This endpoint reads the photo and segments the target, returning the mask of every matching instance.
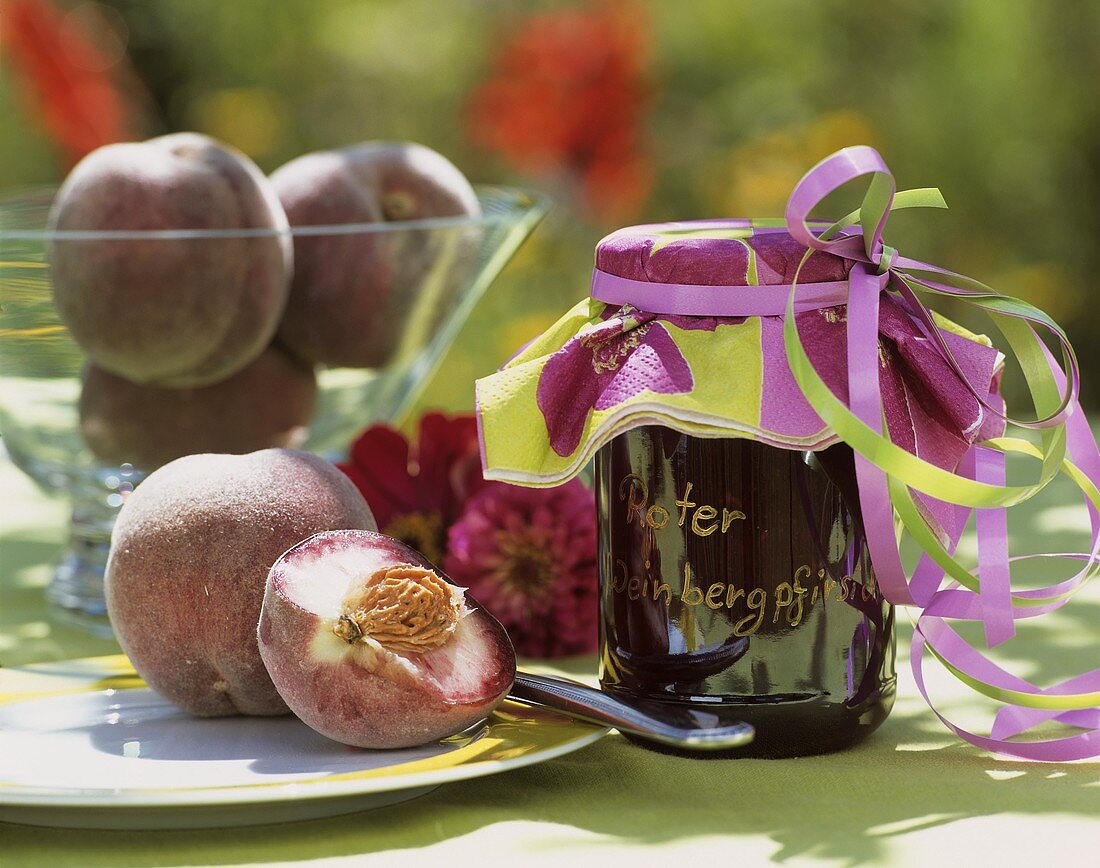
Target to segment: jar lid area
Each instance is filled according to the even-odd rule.
[[[746,285],[778,285],[791,283],[807,249],[790,236],[782,220],[713,219],[637,225],[617,230],[600,241],[596,249],[596,268],[619,277],[646,282],[709,286]],[[852,266],[851,260],[818,251],[808,260],[799,277],[801,284],[843,280]],[[828,223],[811,223],[811,228],[824,230]]]

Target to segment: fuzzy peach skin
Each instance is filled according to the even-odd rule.
[[[266,672],[257,647],[256,632],[268,570],[285,550],[319,531],[340,528],[374,529],[376,523],[358,490],[335,467],[317,456],[292,450],[269,449],[242,456],[206,454],[183,457],[155,471],[139,485],[121,509],[114,531],[105,577],[106,604],[117,639],[137,671],[154,690],[183,709],[199,716],[274,715],[289,711]]]
[[[303,360],[337,367],[374,367],[385,364],[394,353],[416,293],[443,246],[440,232],[411,231],[394,233],[294,234],[295,272],[288,306],[279,330],[279,340]],[[481,212],[475,192],[460,171],[442,155],[416,143],[370,142],[343,149],[306,154],[278,168],[270,178],[293,227],[373,223],[475,215]]]
[[[395,748],[424,744],[462,731],[486,717],[504,699],[516,675],[515,653],[503,627],[468,595],[448,585],[465,611],[448,639],[422,653],[394,652],[375,642],[348,642],[338,634],[339,616],[347,594],[377,570],[398,565],[424,567],[446,582],[446,578],[416,551],[383,534],[348,530],[321,533],[288,550],[270,570],[258,630],[260,653],[277,689],[295,714],[316,731],[343,744],[367,748]]]
[[[127,463],[147,472],[184,455],[211,452],[241,454],[265,448],[298,446],[304,439],[316,404],[317,387],[314,371],[274,345],[239,372],[218,383],[200,388],[176,389],[136,384],[93,365],[85,370],[79,406],[81,434],[94,455],[101,460],[116,465]]]
[[[229,377],[260,355],[272,339],[286,304],[292,267],[292,246],[285,214],[268,180],[246,156],[203,135],[182,132],[139,143],[112,144],[95,150],[77,164],[58,191],[49,217],[51,229],[128,231],[163,230],[260,230],[261,237],[54,239],[48,252],[57,311],[77,342],[96,366],[137,383],[179,387],[203,386]]]

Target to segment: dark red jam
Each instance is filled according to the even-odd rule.
[[[776,757],[821,753],[850,746],[873,732],[889,713],[895,693],[894,610],[877,589],[861,527],[851,450],[841,445],[816,453],[782,449],[743,439],[698,439],[660,426],[644,426],[619,435],[598,453],[596,468],[600,529],[601,629],[601,684],[606,691],[628,701],[688,704],[732,721],[743,720],[756,726],[756,740],[737,754]]]

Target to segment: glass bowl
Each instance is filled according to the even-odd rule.
[[[56,568],[48,592],[50,599],[92,632],[108,633],[102,583],[111,530],[118,509],[149,468],[117,455],[106,461],[93,455],[82,434],[80,403],[86,358],[56,311],[49,257],[65,244],[90,262],[104,250],[155,256],[168,245],[187,245],[188,256],[245,256],[250,244],[270,243],[275,230],[189,230],[104,232],[47,230],[47,215],[55,190],[41,188],[0,198],[0,437],[12,461],[46,492],[73,500],[69,542]],[[339,458],[362,427],[380,421],[397,422],[415,401],[481,296],[547,211],[545,199],[522,190],[483,186],[477,190],[482,212],[479,216],[383,223],[296,227],[290,230],[296,245],[303,240],[334,256],[356,244],[385,245],[387,288],[377,314],[383,329],[372,329],[376,346],[372,368],[318,368],[316,402],[309,425],[294,430],[292,445],[332,459]],[[134,328],[132,311],[121,312],[118,330]],[[349,257],[352,267],[368,268],[363,257]]]

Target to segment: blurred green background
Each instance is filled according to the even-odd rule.
[[[607,232],[625,223],[698,217],[779,215],[791,187],[808,167],[838,147],[865,142],[882,151],[902,186],[940,186],[952,210],[901,214],[891,224],[892,241],[909,254],[961,271],[1045,308],[1066,326],[1082,358],[1086,402],[1096,407],[1095,379],[1100,373],[1100,318],[1089,312],[1100,264],[1100,100],[1100,3],[1068,0],[837,0],[562,2],[395,0],[0,0],[0,188],[57,182],[89,144],[189,128],[207,133],[245,150],[267,171],[303,152],[377,138],[417,140],[447,154],[473,181],[525,185],[551,194],[557,207],[489,292],[424,395],[421,404],[456,410],[472,407],[472,380],[491,371],[585,293],[593,246]],[[16,16],[30,14],[38,26],[14,28]]]

